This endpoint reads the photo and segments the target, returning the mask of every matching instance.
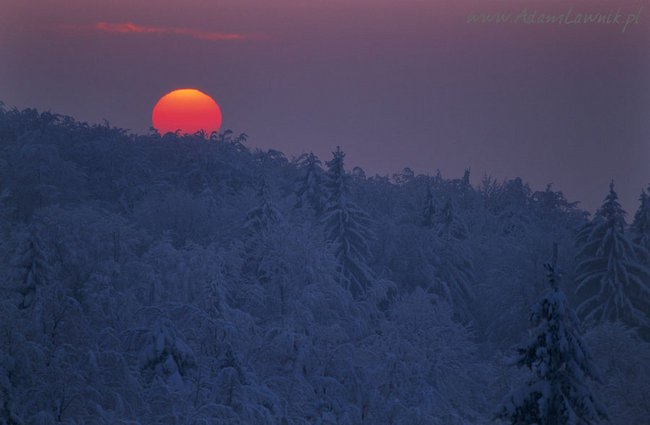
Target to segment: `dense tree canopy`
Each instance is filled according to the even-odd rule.
[[[611,236],[630,238],[637,254],[645,229],[641,212],[633,234],[621,221],[602,212],[594,220],[550,187],[536,192],[520,179],[497,181],[486,175],[477,187],[471,186],[469,170],[459,179],[420,175],[408,169],[392,176],[367,176],[360,168],[344,167],[344,151],[336,149],[331,159],[311,155],[289,160],[281,152],[250,149],[245,136],[228,131],[214,136],[136,135],[105,125],[90,125],[48,112],[0,108],[0,385],[0,424],[94,423],[265,424],[488,424],[500,399],[527,376],[507,366],[504,355],[528,333],[529,308],[545,293],[546,283],[539,273],[553,241],[560,247],[566,299],[552,301],[565,306],[591,301],[593,293],[575,293],[574,257],[600,267],[603,250],[575,246],[576,229],[593,222],[598,227],[589,241]],[[594,389],[604,394],[612,424],[632,424],[650,409],[648,401],[638,396],[634,410],[626,404],[640,380],[630,379],[627,364],[632,361],[641,376],[648,376],[647,345],[628,324],[610,323],[588,328],[589,341],[603,341],[615,333],[621,344],[599,349],[596,363],[609,365],[604,382]],[[624,260],[625,271],[638,266],[631,253]],[[610,361],[626,343],[625,361]]]

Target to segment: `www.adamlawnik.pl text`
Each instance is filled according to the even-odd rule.
[[[474,13],[467,15],[467,23],[478,24],[516,24],[539,25],[606,25],[619,26],[622,32],[628,30],[630,25],[635,25],[639,24],[640,19],[643,8],[642,7],[637,10],[629,13],[625,12],[620,9],[606,13],[598,12],[576,12],[572,7],[561,13],[550,13],[537,10],[525,8],[517,12]]]

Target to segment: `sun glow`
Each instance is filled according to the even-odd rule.
[[[156,104],[152,112],[152,123],[154,128],[162,134],[179,130],[182,133],[192,134],[202,130],[207,134],[218,131],[222,123],[222,115],[220,107],[211,97],[200,91],[195,89],[179,89],[171,92],[162,97]]]

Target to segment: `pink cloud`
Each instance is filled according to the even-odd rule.
[[[183,36],[201,40],[216,41],[225,41],[246,40],[259,39],[262,37],[249,34],[233,33],[227,33],[208,31],[204,31],[196,29],[173,27],[155,27],[139,25],[130,22],[122,23],[117,23],[99,22],[94,25],[94,29],[105,32],[129,34],[158,34]]]

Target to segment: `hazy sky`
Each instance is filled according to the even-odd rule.
[[[195,87],[213,96],[223,109],[224,127],[249,134],[249,146],[282,150],[290,157],[310,150],[327,160],[337,144],[347,152],[348,168],[359,164],[369,174],[392,174],[409,165],[417,174],[441,170],[445,177],[458,177],[469,166],[476,185],[484,172],[499,178],[521,176],[537,190],[551,182],[573,200],[581,200],[588,210],[598,206],[612,177],[631,216],[640,190],[650,179],[650,0],[633,1],[525,0],[148,0],[0,0],[0,100],[11,106],[47,109],[94,123],[107,119],[111,124],[143,133],[149,129],[152,107],[161,95],[175,88]],[[575,23],[579,13],[616,13],[618,9],[623,23]],[[467,23],[469,14],[513,13],[508,23]],[[562,24],[526,24],[521,14],[525,9],[529,16],[568,14]],[[628,15],[640,12],[639,18],[622,29]]]

